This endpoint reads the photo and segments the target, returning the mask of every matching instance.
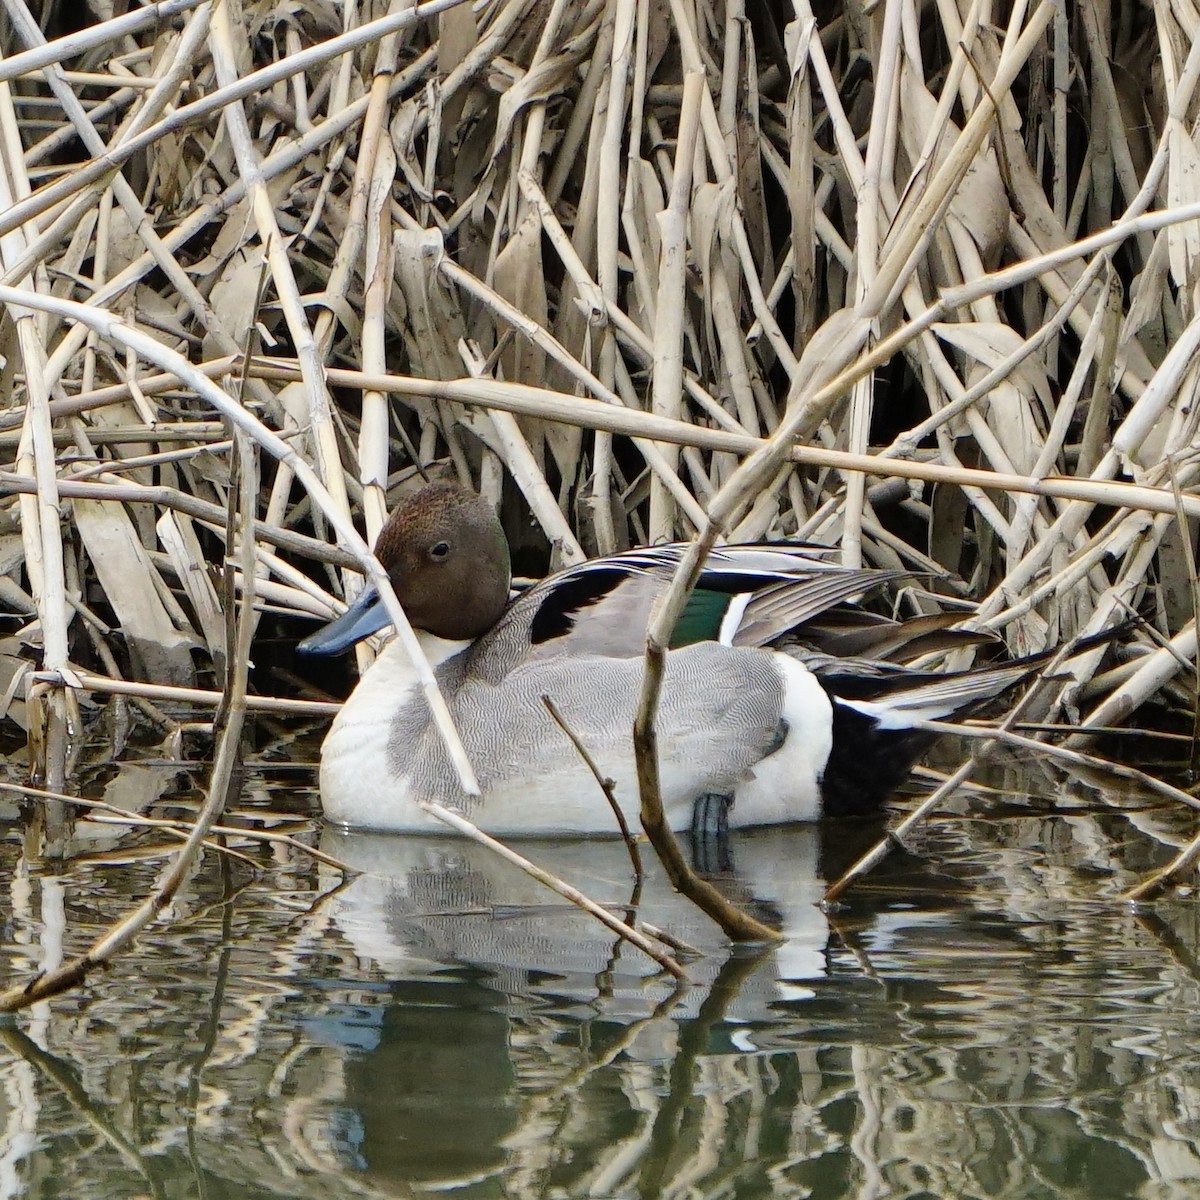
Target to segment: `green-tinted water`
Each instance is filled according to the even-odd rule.
[[[678,996],[642,957],[484,851],[460,842],[320,834],[321,846],[363,872],[350,883],[287,846],[237,845],[254,863],[210,853],[164,925],[83,991],[38,1007],[0,1032],[0,1197],[390,1197],[446,1191],[465,1197],[1193,1197],[1200,1194],[1200,982],[1197,907],[1186,895],[1138,915],[1112,898],[1193,833],[1191,818],[1061,784],[1058,816],[1019,795],[997,819],[979,803],[929,826],[831,918],[814,907],[826,880],[871,837],[863,828],[771,830],[736,837],[727,888],[785,926],[790,940],[763,958],[727,954],[712,928],[651,874],[637,914],[702,947],[691,989]],[[80,821],[61,869],[35,857],[27,827],[12,808],[3,827],[3,973],[10,982],[79,949],[152,885],[163,862],[161,836]],[[633,882],[621,843],[527,845],[530,854],[605,903],[629,905]],[[141,763],[98,772],[87,790],[127,806],[174,811],[164,799],[189,794],[177,767]],[[264,766],[250,771],[244,807],[312,816],[311,773]],[[1020,785],[1047,795],[1052,782],[1029,770]]]

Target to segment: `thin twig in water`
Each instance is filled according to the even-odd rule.
[[[612,810],[630,857],[635,878],[640,881],[645,877],[638,846],[615,794],[615,786],[613,780],[603,776],[588,750],[567,723],[561,713],[548,695],[542,695],[541,699],[551,716],[569,739],[597,782]]]
[[[126,825],[132,828],[160,828],[186,834],[189,826],[180,821],[163,818],[154,818],[129,812],[107,802],[64,794],[0,780],[0,792],[7,792],[36,799],[51,800],[105,814],[108,823]],[[249,841],[284,845],[330,867],[352,875],[356,873],[349,865],[319,849],[308,845],[291,835],[265,830],[225,824],[212,824],[211,832],[218,835],[242,837]],[[206,848],[218,851],[228,850],[218,842],[205,842]]]
[[[1142,902],[1152,897],[1163,888],[1170,879],[1194,864],[1200,857],[1200,835],[1198,835],[1166,865],[1123,894],[1122,899],[1132,903]]]

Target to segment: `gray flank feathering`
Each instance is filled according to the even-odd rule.
[[[564,789],[597,786],[571,743],[546,710],[541,697],[548,694],[605,774],[614,775],[632,763],[632,727],[643,668],[641,658],[618,660],[587,656],[534,659],[515,666],[497,683],[477,678],[469,650],[439,666],[437,676],[485,796],[492,790],[539,773],[565,778]],[[770,652],[701,643],[668,653],[657,728],[663,776],[684,772],[695,795],[710,792],[727,795],[779,741],[784,687]],[[481,803],[463,794],[422,696],[398,711],[389,740],[388,754],[396,775],[409,775],[419,795],[458,807],[468,814]],[[620,796],[623,807],[636,807],[637,797]]]

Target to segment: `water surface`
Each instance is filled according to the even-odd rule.
[[[1187,891],[1137,913],[1116,898],[1194,833],[1192,818],[1019,765],[993,775],[1003,791],[931,822],[829,916],[815,905],[828,881],[879,831],[859,826],[758,831],[735,836],[722,887],[788,933],[769,954],[731,953],[708,921],[678,898],[653,868],[637,894],[621,842],[525,844],[526,852],[591,895],[694,943],[693,985],[681,993],[640,954],[485,851],[457,840],[360,836],[319,829],[309,768],[262,760],[249,769],[241,809],[281,814],[275,827],[296,832],[357,869],[352,879],[290,847],[235,842],[239,857],[209,853],[163,923],[83,990],[35,1008],[0,1030],[0,1197],[395,1197],[449,1192],[460,1197],[1194,1197],[1200,1193],[1200,983],[1196,902]],[[79,950],[153,886],[172,842],[161,834],[78,821],[64,863],[40,857],[36,822],[10,804],[0,812],[4,981],[18,980]],[[204,772],[128,751],[128,761],[82,771],[83,792],[159,816],[189,811]]]

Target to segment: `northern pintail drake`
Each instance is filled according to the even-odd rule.
[[[325,815],[344,826],[396,832],[446,831],[414,801],[425,798],[455,808],[491,834],[532,836],[616,833],[615,817],[588,768],[542,703],[548,695],[606,776],[633,828],[638,828],[639,801],[631,740],[650,607],[669,581],[683,547],[635,550],[569,567],[511,599],[508,541],[485,500],[455,485],[434,482],[399,504],[381,532],[376,550],[432,665],[482,789],[478,798],[462,790],[402,645],[387,644],[339,712],[321,748],[320,788]],[[878,809],[932,740],[913,720],[953,717],[996,695],[1030,670],[1019,664],[952,674],[924,674],[886,663],[828,655],[825,650],[857,652],[897,635],[926,649],[948,621],[938,618],[919,628],[861,614],[858,629],[829,617],[892,574],[831,563],[816,547],[721,546],[709,559],[669,650],[657,726],[664,807],[671,828],[704,830],[805,821]],[[370,588],[340,617],[300,645],[305,654],[336,654],[389,623],[381,602]],[[818,651],[779,643],[795,631],[815,641]]]

